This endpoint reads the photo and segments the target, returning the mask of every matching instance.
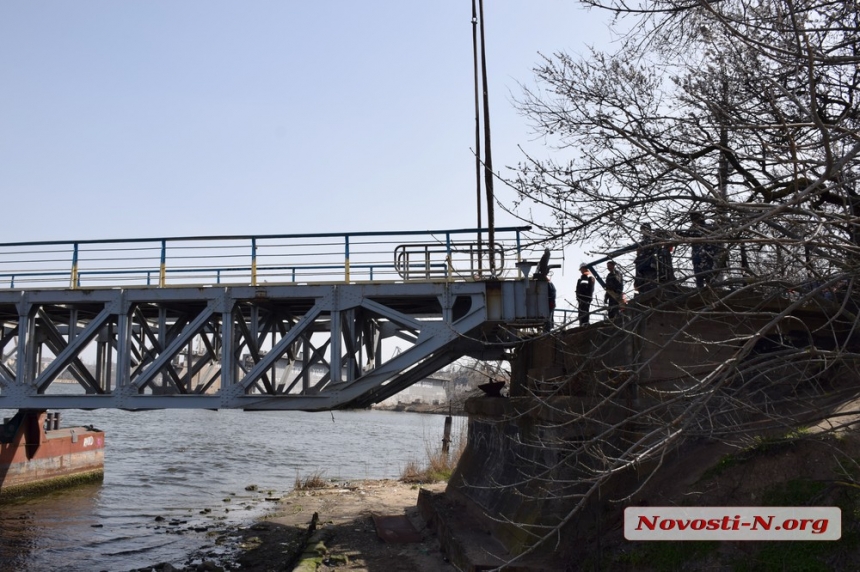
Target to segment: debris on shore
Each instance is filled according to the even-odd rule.
[[[234,570],[257,572],[281,571],[296,572],[332,572],[348,568],[352,571],[383,569],[393,572],[456,572],[446,561],[434,532],[426,527],[418,513],[417,502],[420,486],[393,480],[326,482],[319,488],[297,489],[284,496],[274,506],[273,512],[251,526],[209,531],[214,544],[201,548],[181,565],[164,563],[137,569],[130,572],[224,572]],[[385,542],[379,535],[373,519],[374,515],[405,517],[418,534],[415,542],[403,543]],[[444,490],[445,483],[426,486],[436,491]]]

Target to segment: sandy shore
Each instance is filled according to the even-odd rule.
[[[417,502],[419,486],[391,480],[376,481],[354,481],[347,483],[327,483],[325,487],[294,491],[280,500],[271,514],[249,527],[213,533],[213,546],[190,558],[183,568],[162,564],[140,570],[166,572],[177,570],[237,570],[257,572],[305,571],[430,572],[456,572],[454,567],[447,563],[434,532],[428,529],[418,513]],[[405,543],[387,542],[381,539],[373,516],[380,517],[405,517],[417,533],[413,541]],[[442,491],[446,487],[444,483],[422,486],[434,491]],[[388,532],[389,541],[398,537]]]

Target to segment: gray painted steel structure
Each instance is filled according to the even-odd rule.
[[[429,262],[428,243],[418,240],[392,249],[400,260],[397,281],[261,284],[229,285],[220,284],[168,286],[162,278],[157,286],[79,288],[80,269],[72,268],[71,288],[32,287],[0,290],[0,409],[114,408],[129,409],[186,408],[294,409],[312,411],[369,406],[397,393],[462,356],[503,359],[520,328],[540,327],[549,315],[546,282],[502,276],[483,279],[475,268],[455,268],[452,241],[441,243],[447,254],[441,272]],[[68,372],[86,393],[79,395],[58,394],[54,385],[62,372]],[[404,250],[422,253],[424,276],[409,272],[403,261]],[[397,355],[385,356],[382,344],[387,338],[410,346]],[[275,367],[285,359],[303,364],[300,371]],[[516,232],[516,245],[508,250],[509,260],[519,260],[519,228]],[[321,378],[310,376],[310,368],[322,364],[329,372]],[[94,371],[83,364],[95,360]],[[134,271],[125,263],[122,273]]]

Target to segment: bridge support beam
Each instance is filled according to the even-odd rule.
[[[504,345],[522,328],[540,328],[548,315],[546,282],[519,280],[510,281],[179,288],[12,291],[0,292],[0,318],[3,335],[0,342],[0,408],[60,409],[65,408],[222,408],[319,410],[368,406],[394,394],[478,347],[483,356],[505,357]],[[57,382],[61,376],[71,377],[81,391],[61,391]]]

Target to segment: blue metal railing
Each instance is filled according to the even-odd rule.
[[[522,235],[531,227],[505,227],[495,229],[495,244],[491,250],[486,242],[487,229],[475,229],[229,236],[137,238],[129,239],[0,243],[0,287],[21,289],[30,288],[159,287],[227,284],[258,285],[266,283],[336,283],[414,281],[461,281],[488,277],[490,252],[494,258],[497,278],[516,278],[514,263],[533,254],[522,250]]]

